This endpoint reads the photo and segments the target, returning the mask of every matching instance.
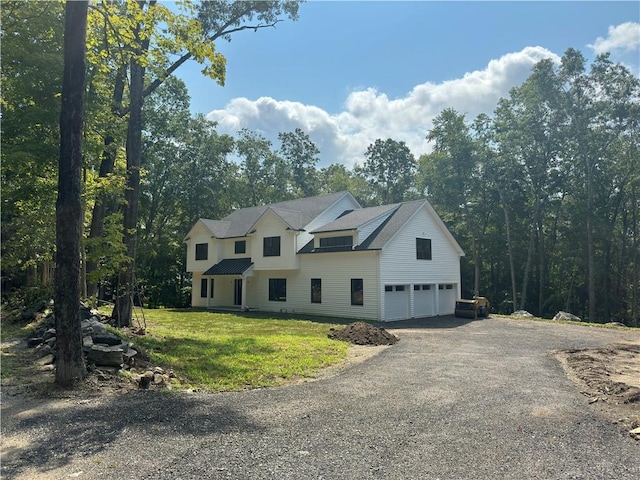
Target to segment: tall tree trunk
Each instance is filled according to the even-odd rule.
[[[503,196],[502,190],[496,183],[496,187],[498,191],[501,202],[505,220],[506,231],[508,252],[510,271],[512,298],[512,312],[515,311],[517,304],[517,292],[516,283],[512,241],[511,243],[510,222],[508,209]]]
[[[92,212],[89,239],[100,238],[103,234],[104,219],[107,213],[108,194],[100,194],[96,200]],[[113,172],[116,158],[116,149],[114,143],[114,137],[109,134],[105,136],[104,145],[99,173],[99,178],[104,178]],[[114,91],[112,99],[112,111],[114,117],[119,115],[121,108],[124,92],[126,69],[122,67],[116,76]],[[92,274],[97,268],[97,263],[92,257],[92,252],[89,247],[87,250],[86,274],[87,278],[92,278]],[[97,280],[87,280],[87,296],[92,297],[97,293]]]
[[[144,78],[145,69],[134,57],[130,64],[131,77],[130,88],[131,106],[129,114],[126,151],[127,163],[127,186],[125,194],[126,205],[124,211],[124,241],[127,251],[128,260],[119,277],[117,297],[112,316],[116,319],[119,326],[130,326],[132,320],[133,298],[135,282],[135,268],[139,189],[140,185],[140,176],[142,116]]]
[[[57,349],[57,361],[55,379],[57,385],[67,387],[84,377],[86,373],[82,350],[80,315],[80,254],[82,230],[82,138],[84,103],[85,72],[86,66],[85,53],[88,1],[67,1],[65,11],[64,67],[60,121],[60,155],[59,162],[58,195],[56,207],[56,247],[55,300],[54,309],[56,325]]]
[[[592,174],[592,166],[586,154],[585,161],[587,180],[587,210],[586,214],[587,246],[588,287],[588,321],[595,324],[596,316],[596,301],[595,278],[595,252],[593,228],[593,197]]]
[[[532,226],[528,251],[523,278],[520,305],[520,310],[524,310],[526,303],[528,282],[533,253],[534,242],[535,238],[535,226]]]

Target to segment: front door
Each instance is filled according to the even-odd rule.
[[[234,305],[242,305],[242,279],[235,279],[234,286]]]

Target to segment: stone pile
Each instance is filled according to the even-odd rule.
[[[108,317],[95,310],[83,305],[81,309],[81,322],[83,351],[88,365],[100,368],[106,367],[115,371],[119,369],[132,367],[135,362],[135,357],[139,353],[130,342],[121,339],[118,335],[108,332],[104,322]],[[54,316],[50,309],[44,311],[44,320],[37,329],[35,336],[27,339],[27,346],[34,348],[38,358],[37,363],[47,369],[52,369],[55,362],[56,342],[57,341]]]

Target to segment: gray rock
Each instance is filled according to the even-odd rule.
[[[96,345],[94,344],[87,354],[87,360],[91,363],[93,363],[98,366],[106,366],[121,367],[123,363],[123,350],[118,346],[108,346]]]
[[[512,314],[512,316],[519,317],[531,318],[535,316],[533,315],[527,311],[523,310],[518,310]]]
[[[572,321],[581,322],[582,320],[578,317],[570,313],[562,311],[559,311],[553,318],[554,321]]]
[[[92,338],[94,344],[103,344],[112,346],[119,345],[123,342],[117,335],[111,333],[97,334],[93,333]]]
[[[55,328],[51,328],[47,330],[46,330],[43,335],[42,337],[45,342],[49,339],[56,336],[56,330]]]
[[[40,366],[44,366],[53,364],[55,360],[55,358],[53,354],[49,354],[41,358],[36,361],[36,364]]]
[[[55,337],[51,337],[46,340],[45,339],[45,344],[51,346],[52,348],[55,344],[57,340],[57,337],[53,336]]]
[[[31,348],[35,347],[43,343],[43,338],[39,337],[35,337],[27,339],[27,345],[30,349]]]
[[[91,317],[90,319],[84,320],[81,323],[83,337],[84,335],[101,334],[106,334],[107,330],[106,326],[95,317]]]
[[[88,335],[83,337],[82,341],[83,347],[83,351],[86,353],[91,350],[91,349],[94,344],[91,336],[89,335]]]
[[[37,356],[41,358],[54,353],[54,352],[51,346],[46,344],[43,344],[37,351]]]

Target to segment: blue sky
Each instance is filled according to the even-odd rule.
[[[227,59],[227,79],[224,88],[203,76],[193,61],[176,72],[186,83],[192,98],[192,112],[202,113],[219,122],[218,131],[233,134],[242,127],[257,130],[277,144],[277,133],[301,127],[321,148],[321,164],[343,163],[349,166],[362,161],[367,146],[378,138],[392,138],[405,141],[416,156],[429,151],[430,147],[424,138],[434,117],[444,108],[453,107],[472,118],[482,112],[491,114],[499,98],[507,95],[510,88],[523,82],[535,61],[549,57],[557,61],[569,46],[580,50],[589,59],[602,50],[611,51],[613,60],[626,63],[637,76],[640,70],[640,7],[638,2],[364,2],[312,1],[300,5],[298,22],[283,21],[274,28],[236,33],[230,43],[220,41],[216,47]]]

